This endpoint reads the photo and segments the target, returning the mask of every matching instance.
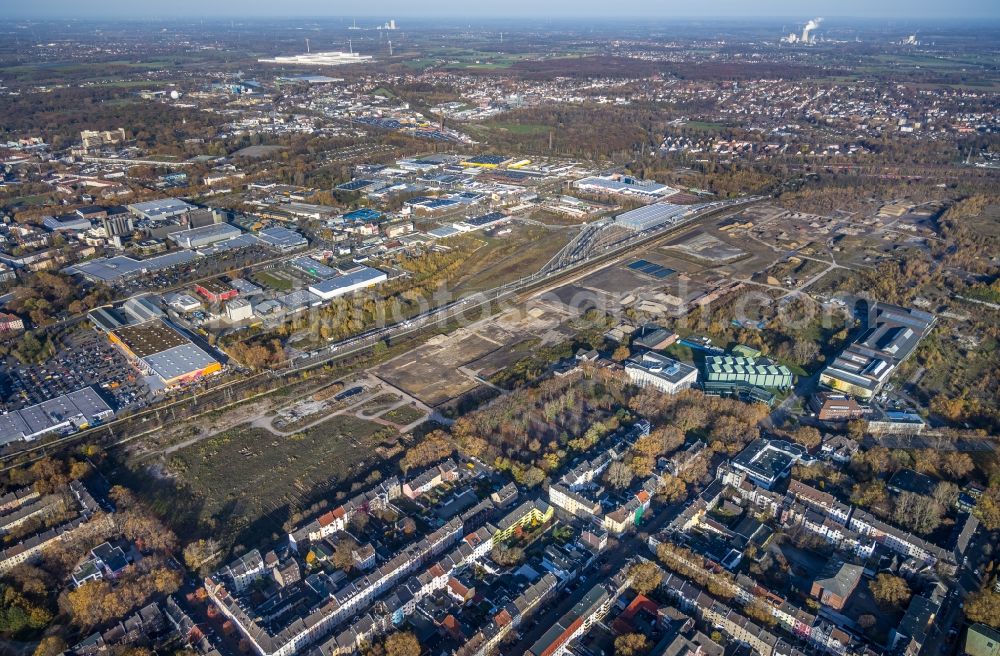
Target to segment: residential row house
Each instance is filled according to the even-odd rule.
[[[487,524],[467,534],[453,550],[423,571],[410,577],[398,585],[370,611],[342,631],[316,648],[314,656],[337,656],[355,653],[364,644],[402,624],[406,618],[414,614],[420,602],[443,590],[459,604],[470,600],[475,592],[466,573],[469,567],[480,561],[490,553],[494,545],[494,539],[498,532],[505,535],[514,527],[549,521],[553,509],[543,502],[525,502],[498,522],[503,530],[491,524]],[[470,528],[478,524],[484,515],[473,508],[463,514],[463,525]],[[492,499],[486,499],[479,505],[488,504],[491,510],[495,508]],[[510,629],[504,629],[501,636],[488,642],[498,642]],[[547,584],[537,588],[536,593],[544,588],[548,593]],[[465,515],[470,515],[469,521],[464,521]]]
[[[399,497],[402,491],[398,478],[392,476],[371,489],[357,495],[338,507],[321,515],[308,523],[289,533],[289,545],[296,552],[303,543],[316,541],[344,530],[356,513],[382,509],[388,506],[391,501]]]
[[[0,551],[0,575],[23,563],[31,562],[38,558],[44,549],[61,542],[66,542],[74,539],[76,532],[85,525],[93,525],[93,522],[102,522],[111,527],[111,515],[98,514],[100,507],[82,482],[75,480],[68,485],[71,494],[78,505],[78,516],[60,525],[35,534]]]
[[[427,469],[410,481],[403,484],[402,489],[402,494],[409,499],[413,500],[428,492],[443,483],[457,481],[459,477],[459,468],[456,462],[450,458],[443,462]]]
[[[453,653],[453,656],[494,656],[503,640],[520,626],[524,619],[532,615],[556,590],[560,580],[551,573],[546,573],[536,582],[528,587],[516,598],[501,609],[483,626],[479,628],[469,641]]]
[[[617,508],[605,514],[602,524],[605,530],[614,535],[621,535],[632,527],[639,526],[649,508],[651,500],[656,491],[658,484],[655,477],[651,477],[644,482],[642,486]]]
[[[344,621],[362,612],[387,590],[459,539],[463,533],[461,519],[454,518],[418,542],[408,546],[391,559],[374,570],[348,583],[328,596],[307,614],[294,618],[287,626],[272,634],[259,623],[255,613],[238,594],[235,583],[231,576],[232,566],[225,568],[216,574],[205,579],[205,588],[209,597],[223,615],[232,620],[259,656],[286,656],[294,653],[328,634]],[[257,558],[252,558],[252,571],[258,571]],[[264,567],[258,570],[263,575]]]
[[[592,626],[603,620],[623,591],[631,585],[630,573],[631,569],[631,562],[606,583],[600,583],[591,588],[581,599],[550,628],[525,652],[525,656],[563,656],[569,653],[574,641],[586,634]]]
[[[723,602],[716,600],[695,583],[675,573],[667,573],[660,585],[677,603],[680,608],[693,613],[710,626],[719,628],[734,641],[742,642],[762,656],[785,656],[799,651],[793,645],[743,615]],[[794,637],[806,642],[811,650],[842,656],[852,655],[851,647],[852,639],[847,633],[823,619],[819,619],[765,590],[745,577],[737,582],[738,592],[735,599],[743,604],[758,599],[762,599],[782,628]]]
[[[793,498],[815,508],[826,510],[829,516],[864,539],[869,539],[895,552],[930,565],[940,562],[946,566],[955,567],[956,563],[955,553],[880,520],[862,509],[841,504],[831,495],[811,487],[799,481],[794,480],[790,482],[788,493]]]
[[[555,513],[552,506],[541,500],[530,500],[523,503],[497,522],[492,533],[492,544],[495,545],[509,540],[519,529],[535,524],[540,524],[550,521]]]
[[[784,629],[788,634],[808,643],[811,648],[839,656],[849,655],[853,639],[846,631],[824,619],[803,610],[745,575],[737,575],[731,588],[734,600],[743,605],[759,600],[764,602],[764,606],[777,621],[777,625]],[[668,573],[660,586],[676,597],[682,591],[684,608],[699,610],[706,604],[716,603],[714,599],[708,595],[696,584],[676,573]],[[694,561],[675,554],[681,564],[686,568],[711,574],[722,569],[720,564],[700,556]],[[647,544],[655,554],[659,543],[669,540],[669,534],[650,535]],[[759,647],[767,641],[762,638]]]

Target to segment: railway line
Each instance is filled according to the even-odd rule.
[[[121,446],[158,430],[176,419],[176,409],[188,406],[209,406],[205,410],[182,417],[179,421],[189,421],[209,412],[215,412],[271,394],[295,382],[299,374],[363,352],[384,341],[388,344],[419,337],[426,330],[467,312],[481,309],[503,299],[510,299],[517,303],[524,302],[542,289],[549,289],[579,278],[622,257],[634,249],[654,245],[673,236],[676,230],[763,200],[762,196],[733,201],[714,203],[677,222],[645,231],[556,269],[548,269],[548,265],[538,272],[487,291],[453,301],[392,325],[374,328],[347,339],[294,357],[279,369],[260,372],[201,391],[197,390],[181,398],[82,431],[43,442],[26,444],[24,448],[0,454],[0,472],[80,443],[91,442],[106,448]],[[245,397],[242,393],[268,381],[275,383],[265,390]],[[580,244],[573,244],[574,255],[579,253]],[[221,399],[223,405],[215,405]]]

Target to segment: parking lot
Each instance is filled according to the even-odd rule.
[[[188,264],[150,273],[144,276],[116,282],[112,284],[118,296],[123,297],[150,291],[160,291],[177,287],[190,281],[221,274],[228,271],[240,270],[276,256],[274,252],[262,246],[247,247],[218,253],[210,257],[198,258]]]
[[[8,410],[21,409],[90,385],[95,386],[116,411],[125,408],[140,408],[145,405],[149,390],[125,357],[103,336],[92,330],[78,330],[67,335],[62,341],[56,354],[41,365],[24,365],[11,356],[4,362],[0,376],[0,392]]]

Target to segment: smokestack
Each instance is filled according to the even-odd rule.
[[[809,21],[805,26],[803,30],[801,39],[803,43],[810,43],[810,33],[814,30],[818,28],[823,18],[817,18]]]

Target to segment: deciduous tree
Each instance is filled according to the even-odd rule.
[[[650,647],[649,641],[647,637],[640,633],[627,633],[617,637],[614,642],[615,656],[639,656],[646,653]]]
[[[629,487],[634,477],[633,472],[626,462],[616,461],[609,465],[604,475],[604,480],[608,485],[617,489],[624,489]]]
[[[869,583],[869,589],[875,601],[884,608],[902,608],[910,598],[911,592],[904,578],[882,572],[877,575],[874,580]]]
[[[656,563],[649,561],[642,561],[633,565],[629,571],[629,575],[633,578],[631,587],[638,593],[645,595],[656,589],[661,583],[663,576],[663,570]]]

